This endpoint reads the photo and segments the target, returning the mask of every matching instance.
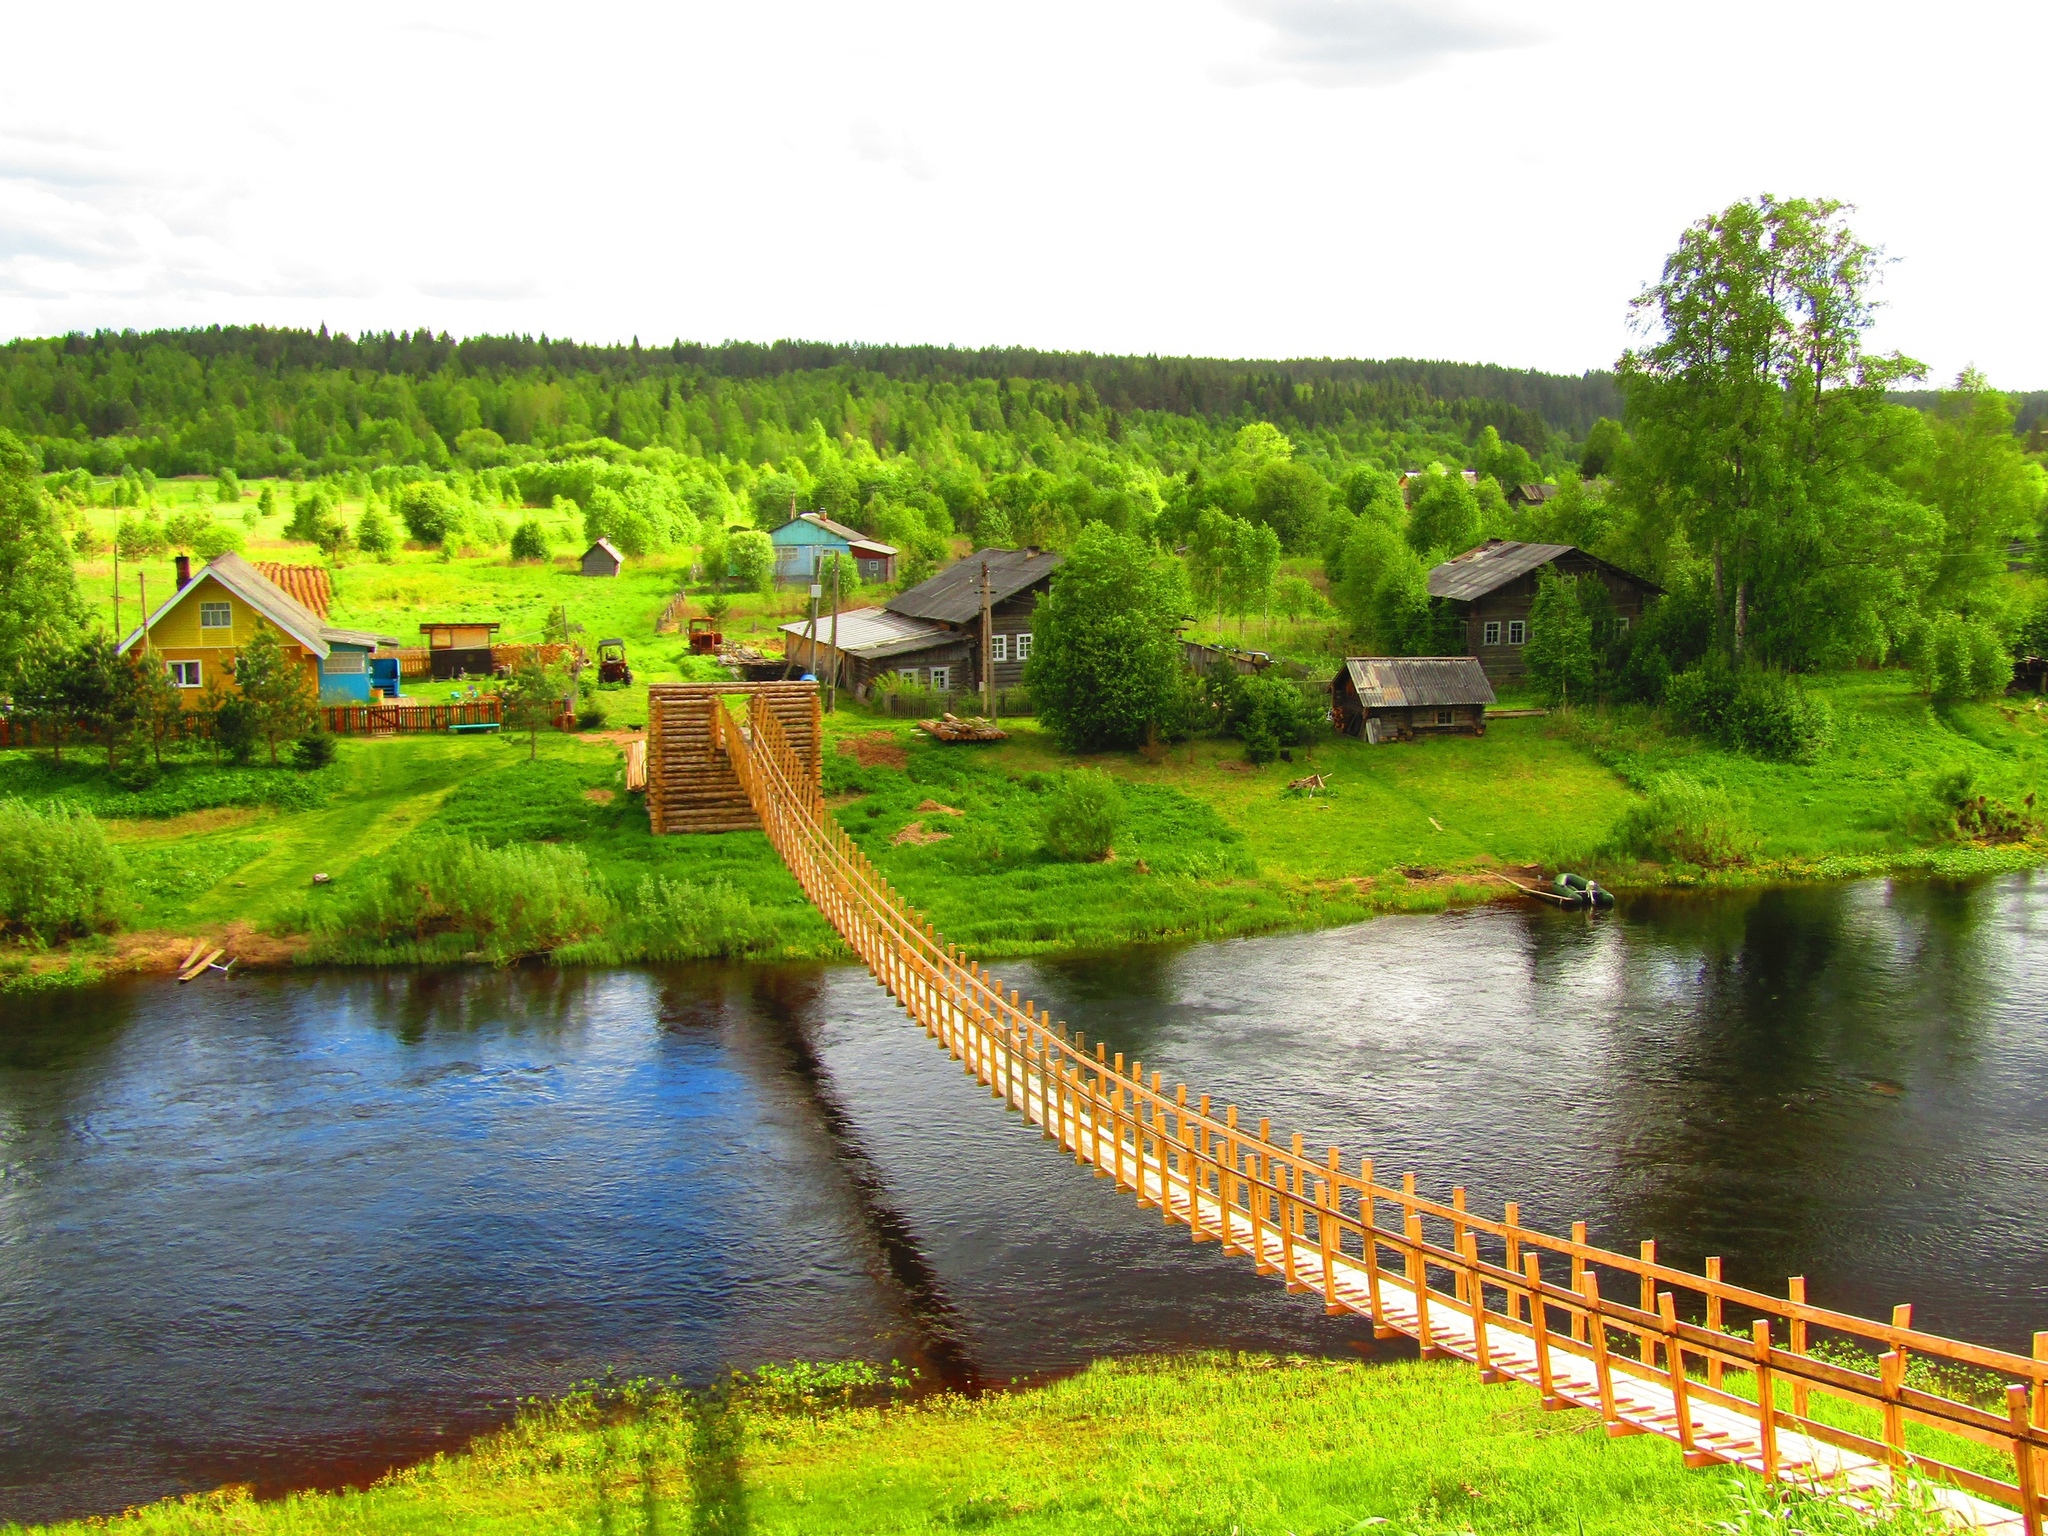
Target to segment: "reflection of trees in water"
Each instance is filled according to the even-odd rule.
[[[78,1071],[104,1059],[137,1016],[145,990],[161,989],[160,978],[134,978],[85,989],[66,989],[29,997],[17,996],[6,999],[6,1027],[0,1030],[0,1085],[7,1083],[5,1074],[16,1071],[42,1073]]]
[[[408,1044],[420,1044],[434,1034],[470,1034],[488,1028],[516,1034],[528,1029],[549,1031],[580,1027],[588,1013],[587,1004],[593,989],[604,984],[604,973],[536,966],[496,970],[462,968],[377,971],[331,979],[324,984],[341,992],[349,1003],[369,1005],[361,1010],[365,1019]]]
[[[1708,1252],[1728,1255],[1730,1279],[1776,1289],[1785,1274],[1827,1266],[1830,1232],[1895,1155],[1907,1083],[1945,1082],[1970,1061],[1986,1001],[1981,902],[1965,894],[1893,890],[1864,885],[1758,891],[1744,899],[1633,901],[1619,937],[1627,950],[1622,994],[1605,1008],[1610,1111],[1622,1134],[1612,1151],[1616,1174],[1610,1219],[1613,1233],[1669,1239],[1669,1257],[1691,1264]]]
[[[1149,1059],[1160,1040],[1173,1034],[1194,1011],[1181,996],[1179,972],[1187,952],[1183,946],[1157,944],[1134,947],[1125,951],[1037,957],[1029,963],[1033,980],[1026,990],[1039,999],[1051,1016],[1078,1025],[1090,1042],[1098,1040],[1134,1059]],[[999,962],[994,969],[1007,988],[1024,984],[1011,979]]]
[[[980,1380],[968,1326],[893,1195],[882,1172],[861,1143],[857,1122],[837,1089],[814,1041],[816,1026],[825,1009],[827,974],[815,965],[738,968],[692,978],[705,986],[663,992],[663,1022],[670,1028],[710,1025],[714,1008],[721,1023],[743,1013],[753,1026],[731,1038],[736,1048],[755,1047],[782,1087],[795,1093],[803,1107],[802,1124],[823,1133],[833,1166],[841,1175],[848,1205],[873,1245],[880,1280],[902,1303],[922,1357],[912,1363],[944,1387],[971,1390]]]

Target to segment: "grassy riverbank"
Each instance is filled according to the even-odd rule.
[[[834,812],[891,877],[953,940],[986,957],[1317,926],[1499,895],[1487,870],[1595,867],[1623,889],[1660,884],[1739,884],[1908,870],[1962,874],[2038,863],[2040,839],[1986,847],[1956,839],[1935,788],[1960,772],[1976,792],[2017,808],[2048,779],[2048,717],[2010,702],[1934,708],[1897,672],[1819,681],[1838,718],[1838,743],[1813,765],[1766,763],[1667,732],[1643,712],[1597,711],[1497,721],[1485,735],[1382,748],[1328,741],[1290,764],[1249,765],[1234,741],[1204,739],[1156,753],[1090,758],[1124,782],[1127,814],[1112,861],[1062,864],[1044,850],[1040,819],[1057,775],[1076,766],[1028,719],[995,747],[941,747],[903,723],[851,708],[829,720],[826,786]],[[532,930],[491,925],[520,882],[568,879],[584,916],[538,942],[567,963],[595,963],[717,955],[799,958],[838,954],[838,945],[759,834],[655,838],[621,778],[621,739],[547,734],[534,764],[520,738],[428,737],[341,741],[335,766],[315,773],[183,763],[141,795],[118,789],[82,750],[60,772],[39,755],[0,753],[0,796],[69,801],[101,817],[126,862],[121,931],[53,952],[0,949],[0,985],[52,984],[176,960],[198,937],[230,937],[245,959],[402,963],[508,958],[536,947]],[[1623,862],[1602,850],[1619,818],[1666,774],[1721,788],[1757,839],[1753,858],[1721,870]],[[388,899],[424,849],[450,840],[530,850],[528,864],[471,870],[467,907],[427,911]],[[1288,781],[1313,770],[1328,780],[1321,795],[1291,793]]]
[[[681,1531],[819,1536],[991,1529],[1041,1536],[1120,1531],[1196,1536],[1335,1536],[1340,1533],[1554,1532],[1566,1536],[1709,1532],[1734,1512],[1735,1474],[1686,1472],[1675,1446],[1649,1437],[1609,1441],[1587,1412],[1542,1413],[1529,1387],[1481,1385],[1468,1365],[1373,1364],[1215,1356],[1105,1364],[1039,1389],[884,1406],[836,1404],[830,1378],[782,1377],[770,1388],[696,1399],[655,1392],[531,1408],[512,1428],[360,1491],[255,1502],[231,1491],[150,1506],[111,1523],[136,1533],[452,1533]],[[109,1528],[97,1523],[50,1528],[67,1532]]]

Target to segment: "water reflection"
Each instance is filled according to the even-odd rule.
[[[1066,1368],[1103,1353],[1206,1343],[1340,1351],[1364,1332],[1224,1262],[1051,1152],[899,1014],[860,970],[816,967],[257,976],[180,988],[150,981],[16,1007],[0,1034],[0,1330],[17,1346],[0,1355],[0,1519],[84,1512],[235,1478],[273,1487],[364,1478],[496,1420],[514,1395],[555,1391],[607,1369],[697,1378],[775,1358],[899,1358],[965,1386]],[[1675,1259],[1723,1254],[1731,1277],[1768,1287],[1805,1272],[1818,1299],[1873,1311],[1912,1298],[1927,1325],[2020,1346],[2048,1313],[2048,1223],[2036,1195],[2048,1161],[2048,1046],[2042,1026],[2045,882],[2020,876],[1976,885],[1860,886],[1637,901],[1617,920],[1502,907],[1301,935],[997,967],[1110,1049],[1358,1155],[1556,1226],[1581,1217],[1611,1241],[1654,1236]],[[716,1424],[705,1426],[705,1476],[720,1464]]]

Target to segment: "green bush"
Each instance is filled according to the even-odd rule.
[[[0,899],[0,928],[45,944],[113,927],[122,887],[122,862],[92,814],[57,803],[42,809],[16,797],[0,800]]]
[[[1073,862],[1098,861],[1110,855],[1124,815],[1123,798],[1114,780],[1099,770],[1086,769],[1060,774],[1052,790],[1042,821],[1044,845],[1056,858]]]
[[[1775,761],[1814,762],[1834,740],[1834,716],[1826,701],[1809,697],[1795,680],[1783,673],[1758,669],[1737,670],[1719,662],[1709,662],[1671,677],[1664,690],[1664,704],[1674,722],[1732,749]]]
[[[2010,684],[2013,674],[2012,657],[1994,627],[1984,619],[1948,614],[1923,623],[1909,633],[1903,648],[1917,685],[1934,700],[1946,702],[1998,696]]]
[[[1624,812],[1610,835],[1610,850],[1623,856],[1658,862],[1679,862],[1712,869],[1743,862],[1755,854],[1761,840],[1724,790],[1678,775],[1667,775],[1655,781],[1647,797]]]
[[[702,881],[642,876],[624,921],[599,946],[609,952],[605,958],[675,961],[708,958],[735,958],[774,950],[783,941],[783,914],[755,904],[732,883],[717,877]]]
[[[1278,757],[1282,749],[1307,745],[1318,725],[1318,713],[1301,688],[1294,683],[1268,673],[1242,678],[1235,690],[1229,730],[1245,743],[1247,757],[1254,762],[1269,762]]]
[[[313,931],[328,942],[322,948],[336,958],[353,958],[387,945],[408,944],[418,958],[477,953],[498,962],[550,951],[598,932],[611,916],[612,907],[579,848],[549,844],[517,844],[498,848],[464,837],[423,837],[396,848],[381,872],[366,877],[364,886],[313,917]]]
[[[521,521],[512,533],[510,544],[510,558],[515,561],[544,561],[551,558],[551,549],[545,528],[537,518],[530,517]]]
[[[290,750],[292,765],[298,769],[312,771],[330,766],[336,760],[336,739],[324,730],[310,734],[296,741]]]

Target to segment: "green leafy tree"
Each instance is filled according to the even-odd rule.
[[[741,589],[766,595],[773,590],[774,566],[774,546],[768,535],[756,529],[744,529],[730,535],[727,542],[727,554],[732,578]]]
[[[1099,524],[1084,527],[1033,617],[1034,643],[1025,678],[1040,717],[1068,751],[1137,746],[1153,734],[1165,734],[1185,713],[1186,678],[1179,633],[1191,603],[1178,561],[1156,557],[1145,543]]]
[[[1579,576],[1561,576],[1547,567],[1539,574],[1538,589],[1530,610],[1528,637],[1522,654],[1529,677],[1551,701],[1568,705],[1575,690],[1583,700],[1591,695],[1595,678],[1594,627],[1581,597]]]
[[[1461,553],[1478,543],[1482,533],[1481,513],[1475,490],[1465,484],[1462,474],[1454,470],[1448,473],[1439,471],[1425,475],[1410,512],[1407,529],[1408,542],[1418,554],[1440,553],[1447,556]]]
[[[1526,449],[1517,443],[1503,441],[1495,427],[1489,425],[1484,428],[1475,451],[1475,466],[1482,477],[1491,477],[1503,488],[1538,482],[1539,476],[1536,465]]]
[[[1342,576],[1333,594],[1352,634],[1370,654],[1387,655],[1430,654],[1439,648],[1435,643],[1437,625],[1427,587],[1427,568],[1397,527],[1362,515],[1355,523],[1343,549]]]
[[[537,742],[540,731],[553,727],[561,713],[567,688],[563,674],[540,661],[538,651],[533,651],[515,670],[501,692],[506,725],[529,734],[529,761],[537,760]]]
[[[1225,611],[1232,598],[1239,529],[1247,525],[1217,508],[1207,508],[1198,516],[1191,531],[1188,548],[1189,577],[1193,596],[1205,608],[1214,608],[1218,633],[1222,630]]]
[[[4,687],[31,647],[49,640],[61,645],[75,636],[84,616],[62,520],[42,487],[36,455],[11,433],[0,429],[0,689]]]
[[[2009,541],[2035,533],[2048,493],[2048,480],[2039,464],[2030,460],[2013,432],[2014,415],[2008,398],[1990,388],[1981,373],[1967,369],[1928,416],[1926,449],[1902,476],[1904,483],[1941,514],[1941,543],[1923,601],[1935,611],[1964,609],[2005,575]]]
[[[154,765],[160,769],[165,749],[181,738],[187,722],[182,693],[170,677],[167,663],[153,651],[147,654],[137,645],[123,659],[127,673],[122,688],[131,696],[135,726],[141,738],[147,742]]]
[[[465,500],[446,484],[435,480],[419,480],[403,486],[394,498],[395,509],[412,539],[425,546],[446,548],[460,542],[467,528],[470,510]]]
[[[1880,473],[1871,448],[1885,436],[1886,388],[1923,371],[1910,358],[1864,352],[1880,253],[1855,237],[1838,202],[1764,197],[1734,204],[1688,228],[1655,284],[1636,303],[1651,344],[1625,354],[1618,365],[1636,441],[1626,463],[1631,499],[1662,518],[1711,564],[1719,651],[1803,667],[1847,660],[1883,647],[1885,612],[1903,599],[1901,574],[1939,534],[1930,515]]]
[[[311,732],[319,722],[317,700],[306,668],[289,652],[269,624],[259,622],[255,635],[240,648],[233,663],[235,683],[256,737],[264,743],[272,766],[277,765],[279,745]]]
[[[1579,458],[1579,474],[1586,479],[1593,479],[1613,474],[1626,456],[1631,446],[1627,433],[1619,422],[1603,416],[1595,421],[1581,447]]]
[[[1313,548],[1329,502],[1329,486],[1313,468],[1292,459],[1276,459],[1262,465],[1253,476],[1251,511],[1254,520],[1272,529],[1285,549],[1295,553]]]
[[[1239,617],[1239,632],[1242,639],[1245,615],[1254,610],[1269,614],[1272,591],[1282,552],[1281,540],[1274,527],[1233,520],[1230,560],[1230,581],[1232,606]]]
[[[395,555],[400,543],[397,526],[389,515],[375,502],[367,503],[353,533],[357,548],[381,561],[387,561]]]
[[[218,503],[226,505],[233,505],[239,502],[243,493],[240,479],[233,468],[223,467],[215,473],[215,498]]]
[[[513,531],[509,552],[511,560],[544,562],[551,559],[551,549],[544,525],[536,518],[529,517],[521,521]]]

